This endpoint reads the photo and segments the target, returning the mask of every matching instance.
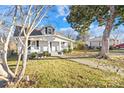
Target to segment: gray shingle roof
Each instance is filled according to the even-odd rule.
[[[29,35],[31,36],[38,35],[42,35],[42,32],[41,34],[42,30],[43,29],[37,30],[36,29]],[[21,31],[21,26],[16,26],[16,28],[14,32],[14,36],[19,36],[19,35]],[[22,36],[24,36],[23,32],[21,35]]]
[[[30,35],[31,36],[44,35],[46,34],[44,34],[45,30],[45,27],[42,28],[38,30],[39,29],[35,29]],[[19,35],[21,31],[21,26],[16,26],[16,28],[14,32],[14,36],[19,36]],[[68,38],[64,36],[65,35],[59,32],[55,32],[52,34],[58,35],[64,37],[68,39]],[[24,33],[22,33],[21,36],[24,36]],[[52,26],[53,30],[56,30],[53,28]],[[49,27],[51,26],[46,26]]]

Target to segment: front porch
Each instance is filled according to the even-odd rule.
[[[44,53],[42,52],[49,51],[47,52],[53,55],[57,55],[59,51],[60,52],[61,52],[65,49],[69,50],[68,49],[68,47],[70,44],[72,49],[72,44],[67,43],[69,42],[55,41],[48,41],[34,40],[29,40],[28,43],[29,47],[28,48],[28,52],[29,54],[35,52],[40,53]]]

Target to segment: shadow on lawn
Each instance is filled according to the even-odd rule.
[[[59,56],[55,56],[43,58],[39,58],[29,59],[27,60],[57,60],[58,58],[63,59],[73,59],[86,58],[94,58],[96,56],[94,55],[90,56],[65,56],[67,57]],[[18,59],[14,58],[12,58],[7,60],[11,61],[16,61]]]
[[[96,56],[94,55],[90,56],[69,56],[63,57],[59,56],[59,58],[64,59],[75,59],[88,58],[94,58]]]
[[[81,58],[79,59],[84,58],[93,58],[97,55],[92,55],[88,56],[65,56],[67,57],[59,56],[55,56],[43,58],[39,58],[33,59],[31,60],[57,60],[58,58],[61,59],[77,59]]]

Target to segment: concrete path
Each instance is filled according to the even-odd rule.
[[[60,58],[66,59],[72,61],[80,63],[86,65],[90,67],[95,68],[109,72],[107,71],[112,72],[113,72],[118,74],[124,77],[124,68],[119,68],[119,67],[106,64],[103,64],[102,62],[102,64],[98,62],[99,63],[92,61],[91,61],[84,59],[83,60],[79,58],[74,57],[76,58],[72,58],[65,56],[60,56]]]

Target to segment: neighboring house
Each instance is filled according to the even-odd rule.
[[[28,45],[29,45],[28,49],[28,53],[36,52],[41,53],[45,51],[49,51],[48,52],[52,54],[50,55],[57,55],[59,51],[60,52],[64,50],[64,49],[68,49],[70,45],[71,50],[72,48],[73,50],[73,44],[74,40],[72,40],[62,35],[55,31],[55,30],[56,29],[51,26],[46,26],[39,30],[35,29],[31,34],[29,38]],[[17,38],[20,32],[21,28],[21,26],[17,26],[15,32],[14,31],[14,36],[17,40]],[[17,47],[18,45],[18,51],[20,51],[21,46],[18,42]],[[23,38],[23,34],[22,33],[21,38]]]
[[[97,48],[95,47],[101,47],[102,45],[102,37],[94,37],[96,38],[92,38],[90,39],[86,42],[88,46],[93,47]],[[121,40],[117,39],[116,40],[111,38],[109,40],[109,44],[110,46],[114,46],[121,43]]]

